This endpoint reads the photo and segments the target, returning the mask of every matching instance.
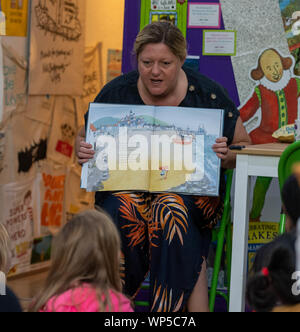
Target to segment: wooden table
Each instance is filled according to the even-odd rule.
[[[248,238],[249,222],[250,179],[254,176],[278,177],[278,165],[281,154],[289,144],[277,143],[272,143],[268,144],[264,144],[248,146],[242,150],[236,151],[237,155],[235,183],[235,188],[233,222],[232,264],[231,271],[230,300],[229,312],[240,312],[245,310],[245,290],[247,275]]]

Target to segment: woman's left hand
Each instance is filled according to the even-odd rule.
[[[216,142],[212,147],[213,150],[216,154],[221,160],[225,160],[227,158],[229,149],[227,145],[228,139],[227,137],[216,138]]]

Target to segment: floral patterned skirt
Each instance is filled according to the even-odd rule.
[[[122,192],[108,195],[97,204],[111,215],[120,233],[122,244],[121,273],[125,294],[134,298],[149,271],[150,271],[151,312],[171,312],[184,310],[188,299],[192,292],[200,274],[203,261],[207,256],[211,237],[211,229],[222,214],[223,205],[219,197],[199,197],[170,194],[158,194]]]

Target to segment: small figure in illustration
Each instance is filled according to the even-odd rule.
[[[169,169],[168,167],[160,167],[159,170],[161,171],[160,176],[161,176],[161,180],[167,180]]]
[[[103,189],[104,189],[103,182],[107,181],[110,177],[109,173],[108,160],[108,156],[104,148],[97,149],[94,157],[91,161],[89,167],[90,168],[87,186],[87,190],[90,191],[97,191]]]
[[[257,67],[251,71],[251,78],[259,83],[255,88],[252,95],[240,109],[240,115],[243,122],[249,121],[249,123],[257,121],[257,111],[261,108],[261,120],[257,127],[249,133],[253,144],[260,144],[276,142],[277,140],[271,136],[275,131],[284,126],[290,124],[294,124],[298,111],[298,101],[300,94],[300,78],[293,75],[292,72],[294,62],[292,57],[284,57],[275,49],[271,48],[263,51],[259,57]],[[253,204],[250,216],[250,221],[259,221],[264,204],[266,194],[272,180],[272,178],[266,177],[258,177],[254,189]]]

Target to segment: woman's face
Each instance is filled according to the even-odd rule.
[[[138,68],[140,76],[140,80],[144,89],[153,97],[166,96],[173,92],[176,87],[179,75],[183,62],[176,56],[172,52],[166,44],[162,43],[150,43],[145,46],[138,58]]]

